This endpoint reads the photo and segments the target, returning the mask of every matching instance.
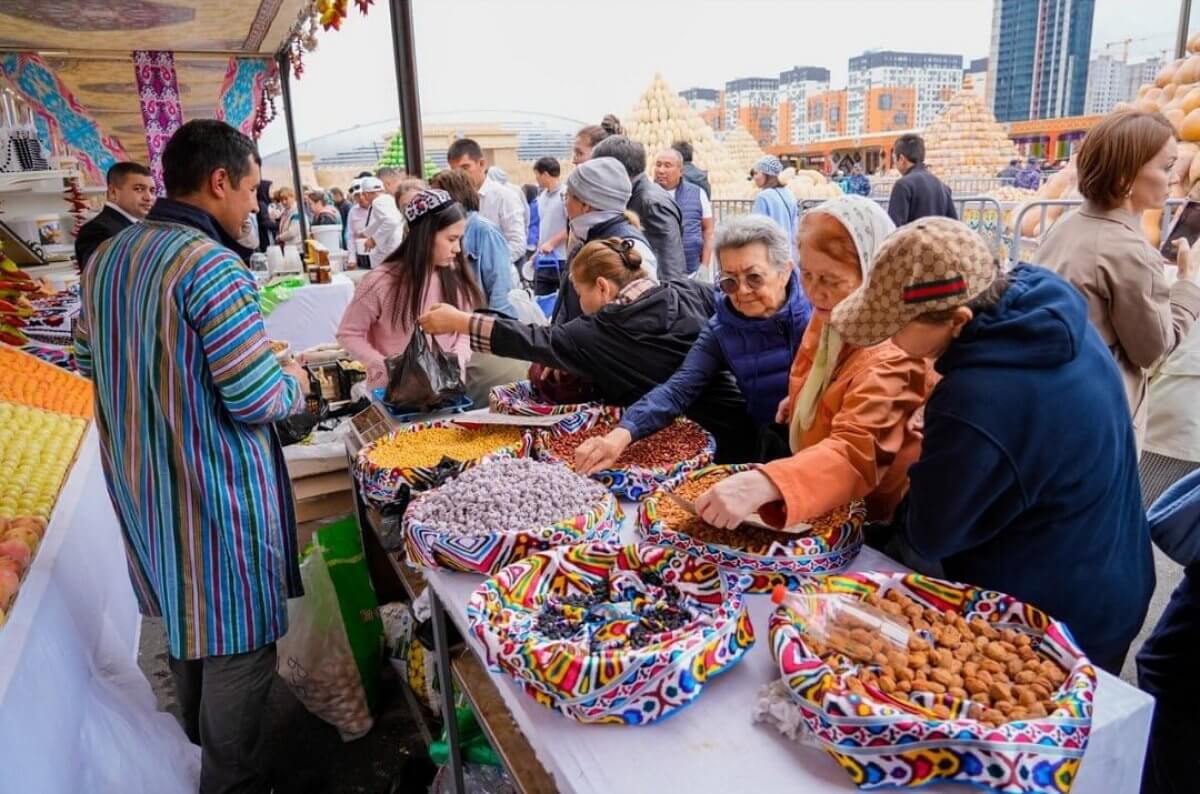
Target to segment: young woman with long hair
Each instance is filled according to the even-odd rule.
[[[466,261],[461,242],[466,228],[466,212],[445,191],[423,189],[403,209],[408,223],[408,232],[403,242],[385,262],[362,280],[342,319],[337,335],[338,343],[367,368],[368,384],[371,388],[387,386],[386,359],[401,353],[407,348],[417,327],[417,318],[436,304],[447,303],[469,311],[483,306],[485,301]],[[456,352],[465,370],[471,351],[466,334],[439,334],[435,337],[442,350]]]

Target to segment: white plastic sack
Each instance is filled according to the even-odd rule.
[[[508,296],[510,302],[517,314],[517,319],[520,323],[539,325],[549,325],[549,320],[540,307],[532,298],[529,292],[524,289],[517,288],[510,291]]]
[[[345,630],[336,593],[320,547],[315,545],[300,567],[305,596],[289,600],[289,631],[277,644],[278,671],[297,698],[311,713],[336,727],[344,742],[360,738],[370,731],[373,723],[360,677]]]
[[[80,727],[78,759],[88,759],[80,767],[80,790],[91,792],[122,792],[126,794],[160,794],[194,792],[198,789],[200,774],[200,747],[191,744],[174,716],[158,711],[153,692],[142,671],[131,661],[113,659],[111,664],[95,671],[89,689],[88,717]]]

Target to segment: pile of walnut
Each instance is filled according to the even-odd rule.
[[[1029,635],[1006,628],[998,628],[977,617],[969,621],[954,612],[941,613],[925,607],[894,589],[882,597],[871,593],[865,602],[934,640],[932,644],[913,633],[904,652],[887,642],[877,629],[848,616],[839,616],[837,624],[828,630],[825,644],[810,635],[804,641],[811,651],[837,668],[850,666],[838,663],[838,656],[859,663],[857,672],[846,678],[849,690],[869,698],[868,687],[905,700],[910,693],[928,692],[935,704],[929,708],[914,702],[914,706],[941,719],[952,719],[945,695],[970,702],[967,717],[992,727],[1013,721],[1047,717],[1057,708],[1052,696],[1066,680],[1066,674],[1059,664],[1038,654]]]

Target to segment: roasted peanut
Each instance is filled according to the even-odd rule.
[[[977,678],[970,677],[964,680],[964,687],[967,692],[973,695],[982,692],[987,692],[989,687],[985,682]]]
[[[891,693],[895,691],[897,686],[895,679],[889,676],[884,675],[879,677],[878,681],[878,685],[881,690],[886,693]]]
[[[956,687],[948,687],[947,694],[960,699],[968,699],[968,694],[964,688],[955,686]]]
[[[1017,684],[1032,684],[1037,678],[1036,674],[1028,670],[1022,670],[1014,675],[1014,679]]]
[[[912,686],[914,691],[922,691],[937,694],[944,694],[947,688],[943,685],[935,681],[925,680],[918,680],[913,682]]]
[[[942,704],[935,704],[932,708],[933,715],[938,718],[944,720],[949,720],[951,717],[951,713],[948,707]]]
[[[1012,690],[1010,685],[1003,683],[995,682],[989,688],[989,694],[995,702],[1012,700]]]
[[[939,668],[932,670],[930,678],[935,681],[947,687],[953,686],[954,677],[949,671]]]

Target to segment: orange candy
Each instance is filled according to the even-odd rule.
[[[93,415],[93,385],[87,380],[9,346],[0,345],[0,399],[83,418],[91,419]]]

